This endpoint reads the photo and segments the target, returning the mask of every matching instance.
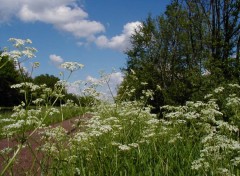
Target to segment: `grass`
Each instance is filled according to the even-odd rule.
[[[156,115],[150,113],[150,108],[145,106],[147,101],[155,93],[150,90],[144,90],[145,96],[141,97],[141,101],[109,103],[99,101],[89,102],[93,107],[91,108],[93,117],[84,123],[80,123],[79,129],[69,136],[62,127],[46,128],[42,131],[43,135],[42,145],[37,148],[44,154],[39,163],[35,163],[43,175],[96,176],[94,175],[105,176],[137,175],[141,176],[150,175],[164,175],[169,176],[173,175],[192,176],[212,175],[221,176],[240,176],[240,138],[239,134],[240,124],[240,86],[236,84],[229,84],[227,88],[220,87],[214,90],[212,94],[206,95],[204,101],[188,102],[183,106],[167,106],[161,107],[164,113],[162,119],[157,119]],[[18,154],[30,142],[24,135],[26,131],[32,129],[36,130],[50,124],[84,113],[89,109],[81,108],[71,103],[67,103],[61,108],[53,107],[56,101],[63,97],[62,92],[67,80],[63,80],[52,90],[43,85],[39,86],[28,82],[12,86],[24,94],[25,101],[11,112],[2,112],[0,122],[0,133],[1,137],[16,135],[21,143],[14,148],[6,148],[0,151],[0,155],[5,158],[0,175],[12,175],[11,171]],[[99,97],[95,83],[87,83],[80,81],[85,89],[80,92],[84,96]],[[62,64],[69,73],[68,79],[74,71],[80,69],[84,65],[74,62],[67,62]],[[29,52],[29,48],[25,48],[24,44],[30,41],[15,39],[10,39],[15,43],[14,46],[20,46],[17,50],[24,56]],[[125,94],[131,94],[135,90],[126,90]],[[26,104],[35,104],[36,108],[26,106]],[[106,82],[109,88],[109,79],[106,74]],[[47,105],[52,102],[52,106],[47,107],[42,105]],[[35,174],[27,171],[30,176]],[[27,56],[25,60],[32,58]]]
[[[235,95],[221,97],[221,93],[217,93],[203,102],[188,102],[183,106],[166,106],[161,108],[165,111],[163,119],[157,119],[156,115],[150,113],[150,108],[143,106],[144,102],[135,101],[129,102],[119,102],[118,104],[101,102],[92,108],[93,117],[83,124],[80,124],[78,131],[71,135],[67,135],[65,131],[60,127],[47,129],[44,133],[44,143],[39,148],[44,154],[41,165],[43,175],[82,175],[86,176],[93,175],[107,176],[118,175],[192,175],[240,175],[240,158],[239,125],[240,99]],[[61,108],[42,108],[40,113],[37,108],[32,111],[39,115],[40,120],[47,116],[45,123],[50,124],[60,120],[86,112],[86,109],[82,109],[74,105]],[[19,116],[28,114],[27,119],[31,118],[31,108],[27,111],[15,110]],[[219,99],[225,99],[219,108]],[[228,122],[222,119],[227,116]]]
[[[216,99],[212,98],[203,102],[187,102],[185,106],[164,106],[165,113],[163,119],[157,119],[155,115],[150,113],[148,108],[144,108],[140,102],[124,102],[117,105],[113,104],[106,104],[96,107],[94,116],[85,125],[85,131],[76,132],[73,136],[68,136],[63,133],[51,132],[55,134],[49,137],[48,146],[57,146],[59,152],[51,151],[45,145],[42,149],[51,160],[52,162],[45,174],[54,175],[105,175],[183,175],[233,175],[240,176],[240,150],[238,122],[235,118],[239,115],[239,106],[235,106],[236,101],[231,103],[230,98],[222,108],[226,105],[233,105],[232,116],[229,116],[229,122],[223,122],[223,114],[219,109]],[[61,145],[67,141],[67,145]],[[219,94],[215,96],[220,98]],[[55,136],[55,140],[51,139]]]
[[[85,107],[71,107],[73,108],[65,107],[61,107],[63,108],[57,107],[53,107],[55,108],[60,112],[58,113],[54,113],[50,116],[49,114],[49,118],[45,118],[44,123],[46,126],[66,120],[70,118],[83,115],[83,114],[89,110],[89,108]],[[15,119],[15,117],[12,117],[13,112],[12,108],[2,108],[0,111],[0,120],[3,119]],[[3,132],[3,127],[7,125],[9,123],[7,122],[1,122],[0,125],[0,139],[6,137]],[[41,107],[41,113],[36,117],[40,119],[47,113],[48,108],[44,107]],[[34,126],[29,126],[27,130],[25,131],[34,129]],[[33,110],[37,108],[35,107],[29,107],[29,110]]]
[[[162,119],[157,119],[156,115],[150,113],[150,108],[144,106],[145,102],[136,101],[113,103],[100,102],[91,108],[93,117],[84,123],[80,123],[79,130],[75,131],[72,135],[68,135],[62,127],[50,128],[43,132],[44,142],[39,148],[44,154],[41,165],[43,175],[81,175],[85,176],[94,175],[106,176],[119,175],[190,175],[225,175],[240,175],[240,149],[239,134],[240,100],[236,93],[229,96],[218,92],[210,96],[204,101],[192,102],[188,102],[183,106],[166,106],[162,107],[164,114]],[[26,111],[21,108],[15,110],[18,116],[26,122],[35,115],[39,115],[38,118],[44,120],[44,123],[49,124],[84,113],[88,109],[83,109],[75,105],[68,105],[61,108],[52,107],[44,108],[30,108]],[[221,109],[218,104],[221,98]],[[5,111],[6,116],[12,115]],[[223,120],[227,117],[228,121]]]

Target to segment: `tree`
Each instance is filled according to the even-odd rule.
[[[147,20],[143,22],[141,29],[132,36],[132,49],[127,52],[128,58],[126,71],[127,73],[126,80],[130,79],[129,75],[131,70],[134,70],[138,79],[140,80],[135,87],[137,93],[141,94],[143,87],[140,82],[146,82],[149,84],[144,87],[155,91],[155,96],[152,105],[156,107],[165,104],[182,104],[191,97],[192,92],[198,88],[200,83],[195,80],[201,76],[202,65],[201,64],[202,60],[200,56],[204,55],[204,50],[197,49],[201,47],[196,41],[202,36],[198,36],[198,33],[191,33],[192,29],[191,28],[187,11],[181,8],[180,4],[174,3],[167,7],[166,14],[153,19],[150,15]],[[158,85],[161,89],[161,92],[157,87]]]
[[[46,86],[52,89],[54,89],[55,85],[59,80],[60,82],[60,79],[59,78],[52,75],[46,74],[42,74],[40,75],[35,77],[33,81],[34,83],[38,85],[44,84],[48,85]]]
[[[119,97],[123,96],[125,87],[134,88],[135,92],[131,94],[130,99],[140,99],[143,89],[152,89],[155,93],[154,98],[155,100],[149,103],[159,110],[159,105],[170,104],[183,104],[188,100],[193,100],[200,97],[214,87],[224,82],[239,80],[239,17],[239,0],[233,0],[229,1],[219,0],[208,1],[202,0],[181,0],[183,1],[173,0],[171,4],[167,7],[165,14],[153,18],[150,16],[143,22],[141,27],[132,37],[132,48],[126,52],[128,58],[126,68],[122,69],[127,72],[119,92]],[[134,81],[132,71],[134,71],[134,76],[138,79]],[[143,86],[141,82],[148,83]],[[235,58],[230,56],[236,54]]]
[[[8,107],[11,106],[18,105],[21,101],[23,99],[19,92],[15,89],[10,88],[13,84],[17,84],[21,82],[21,77],[19,71],[17,70],[16,69],[14,62],[7,57],[3,57],[1,58],[0,59],[0,83],[1,81],[0,88],[0,106]]]
[[[61,80],[59,78],[54,76],[55,75],[44,74],[40,74],[42,75],[36,76],[33,80],[33,82],[38,85],[46,84],[47,87],[52,89],[53,91],[56,87],[57,89],[56,84],[57,82]],[[58,100],[55,104],[55,105],[59,105],[63,103],[67,102],[68,99],[73,101],[74,103],[78,104],[79,102],[78,97],[76,95],[69,93],[67,93],[67,91],[66,87],[63,88],[59,88],[63,90],[61,91],[64,96],[63,99],[58,99]]]
[[[205,49],[206,47],[209,51],[208,62],[206,68],[210,71],[212,75],[218,78],[221,77],[225,80],[229,79],[232,80],[234,79],[240,81],[239,74],[239,61],[240,27],[240,22],[239,18],[240,12],[240,0],[213,0],[209,1],[201,0],[183,0],[181,4],[184,8],[188,10],[190,14],[195,14],[204,18],[205,18],[204,24],[205,28],[205,32],[209,34],[203,40]],[[194,24],[195,22],[191,23]]]

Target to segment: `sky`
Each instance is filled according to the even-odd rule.
[[[111,76],[111,80],[113,88],[123,80],[123,75],[119,69],[126,66],[127,55],[123,53],[126,49],[131,48],[130,37],[133,33],[149,15],[155,16],[163,14],[167,5],[171,2],[169,0],[80,0],[0,0],[0,48],[6,47],[11,48],[11,43],[7,41],[9,38],[32,39],[32,46],[38,50],[34,59],[22,65],[29,71],[32,62],[40,62],[40,67],[34,70],[32,77],[42,74],[49,74],[60,78],[59,74],[62,70],[60,67],[60,63],[73,61],[83,64],[84,68],[73,73],[69,81],[72,82],[78,80],[97,80],[100,78],[99,71],[110,73],[114,70]]]

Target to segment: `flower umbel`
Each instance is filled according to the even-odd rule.
[[[82,69],[84,66],[84,65],[77,62],[66,62],[62,64],[61,63],[61,67],[70,71],[71,72],[78,70],[78,69]]]

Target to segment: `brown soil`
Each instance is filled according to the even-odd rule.
[[[40,146],[40,140],[41,136],[36,131],[32,136],[28,138],[28,142],[30,146],[30,147],[27,146],[21,150],[17,157],[17,162],[14,162],[14,164],[12,168],[12,171],[7,173],[6,175],[15,175],[19,176],[28,175],[41,175],[41,169],[39,163],[41,162],[41,158],[45,157],[44,156],[43,153],[39,152],[37,149],[38,146]],[[50,127],[55,128],[60,126],[62,127],[66,130],[68,135],[69,135],[75,131],[77,127],[73,127],[73,124],[76,124],[76,120],[86,120],[92,116],[89,114],[85,114],[85,115],[77,117],[72,118],[59,123],[54,124]],[[4,139],[0,140],[0,151],[8,147],[13,148],[17,146],[20,142],[15,139]],[[2,171],[5,164],[4,163],[4,158],[0,156],[0,175]],[[38,157],[37,161],[33,156],[33,152],[37,159]],[[32,132],[28,132],[27,135],[28,135]],[[12,153],[10,156],[14,155]]]

